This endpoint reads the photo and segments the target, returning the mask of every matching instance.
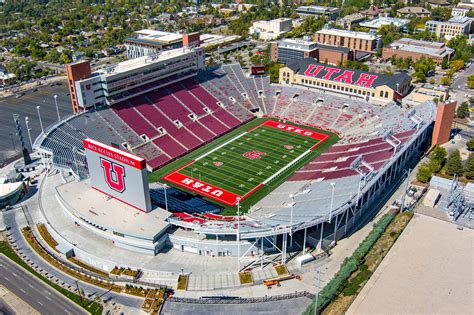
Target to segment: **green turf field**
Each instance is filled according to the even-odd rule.
[[[244,132],[238,137],[213,152],[208,154],[182,169],[178,172],[193,177],[241,196],[245,195],[256,186],[269,178],[279,170],[293,161],[318,142],[317,138],[313,139],[297,134],[283,131],[267,126],[261,126],[248,133]],[[257,157],[250,153],[245,157],[246,152],[257,152]],[[286,150],[285,146],[291,148]]]
[[[149,178],[151,182],[159,181],[200,196],[224,206],[224,215],[235,213],[236,207],[224,203],[169,181],[162,178],[174,173],[179,173],[187,177],[216,186],[239,196],[247,195],[245,200],[241,202],[241,210],[245,211],[263,197],[278,186],[296,171],[337,142],[339,138],[334,133],[306,126],[301,127],[330,137],[312,150],[309,149],[318,143],[317,139],[294,133],[280,130],[260,124],[267,120],[277,121],[277,119],[262,118],[253,120],[231,132],[173,162],[150,174]],[[259,157],[253,159],[243,156],[248,152],[262,152]],[[289,122],[284,123],[293,126],[300,126]],[[250,128],[255,128],[248,132]]]

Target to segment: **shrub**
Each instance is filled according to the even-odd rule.
[[[432,167],[431,163],[427,162],[422,162],[418,168],[418,171],[416,176],[417,180],[423,183],[428,183],[430,180],[433,174]]]
[[[467,102],[462,102],[458,107],[456,112],[456,116],[459,118],[463,119],[469,116],[469,106]]]
[[[456,174],[462,176],[464,171],[460,154],[460,150],[454,150],[449,156],[447,160],[446,167],[446,172],[448,175],[452,175]]]
[[[470,151],[474,151],[474,138],[473,138],[469,140],[466,144],[468,150]]]
[[[363,259],[369,250],[382,234],[395,216],[395,214],[391,212],[387,213],[373,225],[373,229],[359,245],[352,255],[346,258],[341,265],[339,270],[336,274],[321,291],[318,299],[318,303],[317,307],[319,311],[322,309],[333,300],[354,271],[357,270],[357,266],[363,261]],[[304,314],[314,314],[314,302],[312,302],[305,311]],[[368,271],[366,268],[364,274],[366,277]],[[362,264],[361,271],[363,266]]]

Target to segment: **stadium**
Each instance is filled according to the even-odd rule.
[[[73,86],[78,97],[77,112],[50,126],[36,140],[34,145],[51,171],[39,190],[56,197],[42,209],[46,226],[64,251],[74,250],[76,256],[90,264],[109,271],[115,264],[90,249],[94,240],[101,239],[139,255],[165,255],[168,250],[218,257],[235,256],[241,268],[270,258],[286,263],[289,251],[306,253],[307,247],[324,251],[349,233],[361,217],[397,184],[411,163],[418,160],[430,139],[437,105],[430,100],[412,108],[404,108],[394,101],[378,106],[363,98],[291,84],[271,84],[268,77],[246,75],[238,63],[205,69],[198,48],[181,48],[174,51],[173,60],[167,55],[138,58],[101,73],[78,79]],[[74,225],[85,229],[82,249],[75,238]],[[63,213],[52,211],[54,202]],[[152,66],[158,69],[148,78]],[[120,75],[127,79],[116,79],[113,75]],[[95,99],[99,102],[84,102]]]

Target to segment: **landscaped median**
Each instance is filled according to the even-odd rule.
[[[390,212],[383,216],[373,225],[373,229],[369,234],[359,245],[352,255],[344,260],[338,272],[320,292],[318,300],[318,312],[322,310],[322,314],[341,314],[345,313],[360,291],[376,269],[411,219],[413,215],[412,211],[397,214]],[[314,301],[306,310],[304,314],[314,314]]]
[[[51,265],[75,278],[99,287],[119,293],[124,293],[144,298],[153,290],[165,290],[164,288],[154,289],[130,285],[121,286],[113,283],[111,278],[106,280],[101,279],[99,274],[96,278],[78,271],[63,263],[49,254],[42,246],[35,237],[29,227],[24,227],[21,231],[23,235],[33,250]]]
[[[20,266],[41,280],[72,301],[92,314],[96,314],[101,315],[103,309],[101,305],[95,302],[88,299],[82,297],[73,293],[50,281],[41,275],[28,265],[18,256],[6,241],[0,241],[0,252],[6,256]]]

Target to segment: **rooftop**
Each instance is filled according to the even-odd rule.
[[[399,13],[404,14],[428,14],[431,12],[425,8],[421,7],[404,7],[396,11]]]
[[[160,62],[176,57],[186,54],[192,51],[191,49],[183,48],[176,49],[163,51],[154,55],[150,56],[145,56],[132,59],[121,62],[99,70],[95,71],[94,74],[98,74],[108,76],[126,72],[143,67],[147,65]]]
[[[309,6],[301,6],[296,9],[296,12],[320,14],[325,13],[331,12],[335,12],[339,11],[339,9],[334,7],[328,7],[315,5],[311,5]]]
[[[381,36],[374,33],[360,32],[358,31],[344,30],[332,28],[324,28],[318,31],[317,32],[317,33],[324,34],[340,36],[356,38],[371,40],[373,40],[378,38]]]
[[[160,208],[156,208],[150,212],[146,213],[138,210],[122,202],[110,197],[91,188],[89,179],[78,182],[74,181],[57,187],[57,192],[68,204],[72,208],[85,219],[98,225],[106,228],[112,231],[119,232],[128,235],[143,237],[151,240],[156,235],[169,226],[169,223],[165,221],[170,215],[170,213]]]
[[[375,88],[379,86],[387,85],[393,89],[397,89],[397,84],[401,85],[405,80],[411,80],[411,77],[405,73],[402,72],[389,76],[388,75],[376,74],[377,78],[373,82],[372,88]],[[312,58],[306,58],[301,60],[291,62],[287,64],[287,68],[288,67],[300,75],[304,75],[304,71],[305,72],[309,65],[314,64],[314,65],[327,67],[327,64],[318,63]],[[355,78],[359,77],[363,73],[369,73],[366,71],[364,71],[339,67],[331,67],[334,68],[340,69],[339,73],[341,73],[345,70],[349,70],[353,72],[353,77]],[[324,71],[320,71],[314,76],[317,78],[321,78],[327,73]]]
[[[360,26],[371,28],[380,28],[381,26],[393,24],[397,27],[401,28],[401,27],[405,26],[408,22],[408,20],[404,19],[388,17],[379,17],[379,18],[367,21],[360,23]]]

